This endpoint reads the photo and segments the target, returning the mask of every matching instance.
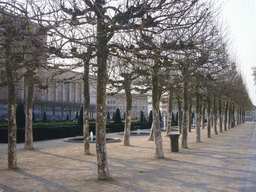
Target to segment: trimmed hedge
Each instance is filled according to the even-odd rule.
[[[40,126],[33,127],[33,140],[36,141],[47,140],[64,138],[69,137],[74,137],[79,135],[83,135],[83,128],[82,126],[74,125],[62,125],[58,126],[54,125],[56,126],[49,126],[38,127]],[[0,143],[7,143],[8,141],[8,128],[6,127],[1,127],[0,130]],[[25,129],[23,128],[18,128],[17,131],[17,143],[21,143],[24,142],[25,138]],[[94,132],[95,135],[95,125],[90,125],[90,126],[89,130]]]
[[[58,125],[38,126],[34,126],[33,129],[33,140],[36,141],[47,140],[56,139],[79,136],[83,135],[83,127],[80,125],[76,125],[73,124],[69,125]],[[124,123],[118,124],[113,124],[111,123],[106,126],[110,131],[111,132],[123,132],[124,130]],[[8,141],[8,127],[0,127],[0,143],[7,143]],[[137,122],[131,124],[131,130],[136,130],[135,126],[140,126],[140,129],[149,129],[151,126],[151,122]],[[18,128],[17,131],[17,143],[23,143],[25,139],[25,129],[23,128]],[[89,132],[91,132],[92,131],[95,136],[96,123],[90,123],[89,128]]]
[[[152,122],[133,122],[135,123],[131,123],[131,131],[135,130],[139,127],[141,129],[150,129],[151,127]],[[118,124],[113,124],[111,123],[107,125],[106,128],[110,130],[111,134],[113,132],[123,132],[124,130],[124,123]]]

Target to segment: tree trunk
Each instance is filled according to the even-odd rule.
[[[199,104],[199,125],[201,128],[202,124],[202,112],[203,108],[202,110],[202,104]],[[199,96],[199,100],[200,102],[200,98]]]
[[[238,107],[237,112],[237,125],[241,124],[240,123],[240,109]]]
[[[207,105],[208,103],[207,110],[207,132],[208,138],[211,138],[211,101],[209,96],[207,96]]]
[[[152,108],[153,118],[154,130],[155,140],[156,152],[155,156],[158,158],[164,158],[163,147],[161,132],[160,125],[159,107],[160,101],[159,91],[158,76],[158,65],[157,67],[158,61],[156,60],[154,60],[154,65],[152,71]]]
[[[84,83],[84,96],[83,113],[83,127],[84,145],[84,151],[85,155],[89,155],[90,153],[90,144],[89,121],[89,114],[90,98],[89,77],[89,59],[86,61],[84,61],[84,79],[83,77]]]
[[[201,142],[200,126],[200,102],[199,104],[200,100],[198,89],[198,85],[196,88],[196,94],[195,92],[196,98],[196,105],[195,118],[195,122],[196,138],[196,142]]]
[[[188,148],[187,145],[187,139],[188,133],[187,128],[188,118],[187,120],[188,112],[188,97],[187,88],[187,84],[186,79],[183,84],[183,107],[182,124],[182,147],[186,149]]]
[[[228,125],[228,129],[232,128],[231,127],[232,117],[232,106],[231,101],[229,107],[229,112]]]
[[[192,104],[190,99],[188,114],[188,126],[189,132],[191,132],[192,126]]]
[[[124,82],[126,97],[126,114],[125,123],[124,132],[123,145],[128,146],[130,145],[130,136],[131,122],[131,118],[132,102],[132,97],[130,85],[131,83],[130,78],[128,78],[127,80],[126,78],[125,84]]]
[[[219,125],[220,131],[222,134],[223,131],[223,127],[222,129],[223,125],[222,127],[223,121],[222,107],[222,103],[220,99],[219,102]]]
[[[11,169],[16,169],[17,167],[17,163],[16,140],[17,128],[16,124],[15,99],[15,86],[13,72],[13,66],[12,59],[13,61],[13,56],[11,52],[11,41],[12,37],[7,37],[5,48],[5,67],[7,80],[8,92],[8,168]]]
[[[244,123],[243,122],[243,114],[242,116],[243,112],[241,108],[240,110],[240,124]]]
[[[147,140],[152,141],[154,140],[154,134],[155,130],[154,123],[152,120],[152,123],[150,131],[149,139]],[[152,112],[153,114],[153,111]]]
[[[26,117],[25,134],[25,149],[33,149],[33,131],[32,127],[33,121],[33,106],[34,90],[34,86],[33,71],[28,71],[27,81],[28,85],[27,95],[26,110]]]
[[[236,124],[235,119],[235,104],[233,104],[232,113],[232,123],[231,124],[232,128],[235,127],[235,122]]]
[[[203,110],[202,115],[202,129],[206,128],[205,127],[205,118],[206,104],[204,100]]]
[[[180,134],[182,131],[182,114],[181,105],[181,101],[179,97],[177,97],[178,109],[178,129]]]
[[[96,100],[97,98],[96,110],[97,114],[96,123],[96,149],[97,159],[98,175],[98,179],[105,180],[110,178],[109,170],[107,161],[106,138],[106,102],[105,104],[106,98],[106,94],[107,72],[107,59],[108,55],[107,40],[107,30],[105,25],[104,18],[99,13],[97,20],[97,44],[96,42],[97,52],[97,93]],[[101,4],[101,0],[97,0],[97,4]]]
[[[167,123],[166,135],[167,137],[169,133],[171,133],[172,116],[172,104],[173,94],[173,90],[169,90],[168,106],[168,110]]]
[[[239,117],[238,115],[239,119],[237,125],[240,125],[241,123],[241,109],[239,107],[239,112],[238,110],[239,113]]]
[[[216,103],[216,99],[214,96],[213,110],[213,114],[214,114],[213,118],[213,122],[215,135],[218,135],[217,126],[217,108]]]
[[[228,119],[227,121],[228,115],[228,110],[229,102],[227,101],[225,109],[224,122],[224,131],[227,131],[227,125]]]

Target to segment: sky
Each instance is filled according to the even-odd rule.
[[[250,98],[253,104],[256,105],[256,88],[254,80],[252,68],[256,68],[256,0],[216,0],[222,5],[221,19],[228,29],[228,37],[230,41],[230,48],[231,56],[235,58],[237,65],[238,70],[240,71],[242,75],[248,91]]]

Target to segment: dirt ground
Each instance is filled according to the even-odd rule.
[[[148,136],[131,136],[131,146],[123,146],[122,142],[116,143],[107,143],[108,162],[112,180],[101,181],[97,180],[97,167],[96,160],[95,143],[91,143],[91,151],[92,155],[86,157],[83,153],[83,144],[66,142],[62,139],[46,141],[34,142],[35,150],[23,150],[24,144],[18,144],[18,170],[7,170],[7,144],[0,144],[0,192],[33,191],[33,192],[56,191],[68,191],[72,192],[81,191],[114,191],[122,192],[131,191],[141,192],[156,191],[215,191],[219,192],[223,191],[237,191],[239,186],[240,181],[255,125],[254,123],[245,123],[218,135],[215,135],[212,129],[212,138],[207,138],[206,129],[202,129],[202,143],[195,143],[195,130],[189,131],[188,145],[189,149],[182,149],[177,153],[171,152],[170,147],[170,138],[165,136],[165,132],[162,132],[165,159],[157,159],[154,157],[155,151],[155,145],[154,141],[148,141]],[[122,135],[110,134],[109,136],[122,138]]]

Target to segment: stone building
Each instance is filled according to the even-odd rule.
[[[23,26],[23,31],[26,36],[20,40],[14,42],[12,47],[19,57],[19,61],[15,63],[17,70],[13,72],[16,79],[16,104],[21,102],[26,106],[27,90],[27,79],[24,77],[27,71],[25,62],[29,63],[34,69],[34,79],[36,79],[34,94],[34,116],[36,120],[41,120],[45,111],[48,120],[65,120],[68,115],[71,120],[75,118],[77,112],[79,113],[84,100],[83,93],[83,73],[73,71],[66,69],[60,69],[53,66],[49,67],[47,60],[47,54],[42,45],[46,45],[47,41],[46,34],[42,26],[32,22],[26,22],[24,19],[1,10],[0,15],[0,29],[4,32],[5,25],[13,24],[14,29],[16,26],[18,33],[21,26]],[[112,116],[117,108],[120,108],[122,115],[125,113],[125,95],[123,94],[112,96],[108,96],[106,105],[106,109]],[[133,105],[132,116],[133,118],[140,117],[140,111],[144,112],[145,116],[147,116],[147,97],[140,95],[133,95]],[[96,76],[90,76],[90,107],[89,118],[92,119],[96,118]],[[6,119],[7,115],[7,86],[0,86],[0,119]],[[0,85],[6,80],[4,64],[5,60],[4,48],[1,46],[0,63]],[[28,48],[29,45],[29,51],[26,51],[26,54],[20,55],[20,53],[25,53],[23,49],[24,47]],[[0,41],[2,41],[5,36],[0,36]],[[11,14],[14,17],[10,17]]]
[[[41,86],[35,85],[34,98],[34,114],[36,119],[41,120],[44,112],[46,113],[47,119],[52,120],[65,120],[69,115],[69,119],[74,119],[78,111],[79,113],[81,108],[84,100],[83,93],[83,82],[82,78],[83,74],[78,72],[72,71],[57,70],[53,69],[48,70],[41,68],[36,70],[36,75],[41,81],[44,88]],[[17,83],[16,101],[17,103],[21,102],[25,104],[27,91],[26,90],[26,78],[22,77]],[[95,79],[92,75],[90,78],[90,100],[91,104],[89,118],[95,118],[96,90]],[[7,87],[0,87],[0,116],[7,117]],[[16,76],[20,76],[17,73]]]
[[[107,96],[106,101],[106,110],[107,114],[109,112],[111,118],[113,115],[113,113],[115,113],[117,108],[121,109],[120,110],[121,118],[123,118],[126,110],[126,97],[124,93],[120,93],[113,96]],[[146,118],[147,118],[149,114],[148,113],[148,102],[147,95],[145,95],[133,94],[132,97],[133,102],[132,103],[132,110],[131,115],[132,113],[132,119],[138,119],[140,118],[141,110]]]
[[[256,106],[254,106],[250,109],[252,110],[245,111],[245,121],[254,121],[252,122],[256,121]]]
[[[34,100],[34,113],[36,120],[41,120],[45,111],[48,120],[65,120],[69,115],[69,119],[75,119],[77,113],[79,113],[84,101],[83,92],[83,73],[72,71],[50,68],[46,69],[40,68],[36,70],[36,78],[40,79],[41,86],[35,85]],[[117,94],[113,96],[108,95],[106,99],[106,112],[109,112],[111,117],[118,107],[119,108],[123,119],[124,116],[126,104],[125,94]],[[145,117],[148,117],[148,101],[146,95],[137,95],[133,94],[132,119],[140,118],[140,111],[143,111]],[[90,104],[89,119],[96,119],[96,77],[91,75],[90,78]],[[17,83],[16,99],[17,103],[22,102],[25,106],[26,100],[26,78],[22,77]],[[0,87],[0,116],[7,117],[7,87]],[[20,73],[15,73],[18,78],[23,72],[20,71]],[[44,90],[42,87],[43,84]]]

